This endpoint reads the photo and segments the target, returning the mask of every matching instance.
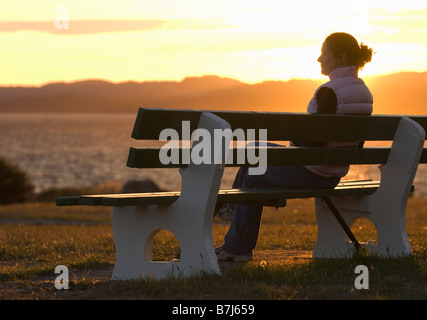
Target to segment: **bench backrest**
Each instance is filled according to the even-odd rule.
[[[292,140],[315,141],[392,141],[402,116],[394,115],[373,115],[369,116],[355,115],[328,115],[296,113],[223,111],[197,110],[163,109],[140,108],[133,128],[132,137],[136,139],[158,140],[161,132],[167,128],[175,130],[181,135],[183,121],[190,125],[190,132],[196,129],[202,112],[211,112],[228,122],[233,130],[240,128],[245,132],[251,129],[257,132],[262,129],[267,129],[267,141],[287,141]],[[333,165],[348,164],[382,164],[386,163],[390,151],[390,147],[340,148],[319,148],[311,147],[297,148],[267,148],[267,165],[282,165],[327,164]],[[159,153],[160,147],[156,148],[131,148],[127,165],[131,167],[142,168],[185,167],[185,164],[177,164],[163,165],[159,160]],[[417,122],[427,131],[427,116],[407,116]],[[420,163],[427,163],[427,150],[425,147],[421,156]],[[238,148],[232,148],[235,154],[232,159],[237,159]],[[241,166],[241,162],[227,164],[227,166]],[[251,165],[248,161],[245,165]]]

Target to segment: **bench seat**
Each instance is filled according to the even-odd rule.
[[[273,188],[257,188],[235,189],[221,189],[218,193],[217,204],[228,203],[248,203],[253,202],[272,207],[282,207],[286,206],[286,199],[334,197],[354,195],[369,195],[374,193],[380,186],[380,181],[364,180],[341,181],[338,186],[333,189],[305,189]],[[82,205],[93,206],[133,206],[156,205],[169,205],[175,202],[180,196],[180,190],[173,192],[132,193],[124,194],[80,195],[82,196],[62,197],[58,198],[56,202],[58,206]]]

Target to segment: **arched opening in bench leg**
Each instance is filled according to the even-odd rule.
[[[351,226],[351,230],[360,243],[362,249],[366,249],[367,253],[370,253],[370,249],[376,246],[377,242],[377,231],[375,225],[368,219],[364,217],[361,217],[354,220]]]
[[[146,243],[150,245],[146,245],[146,262],[167,262],[173,260],[177,262],[179,261],[181,252],[180,244],[177,238],[170,230],[164,229],[160,229],[152,232],[149,236]]]

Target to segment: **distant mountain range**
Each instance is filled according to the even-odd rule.
[[[308,103],[317,87],[328,79],[323,81],[317,80],[266,81],[254,84],[247,84],[234,79],[211,76],[189,77],[181,81],[137,82],[132,81],[119,83],[113,83],[102,80],[87,80],[70,83],[53,83],[37,87],[0,87],[0,112],[104,112],[135,113],[139,107],[183,108],[194,109],[272,111],[295,112],[305,112]],[[427,73],[404,72],[383,76],[364,78],[374,96],[374,109],[376,114],[427,114]]]

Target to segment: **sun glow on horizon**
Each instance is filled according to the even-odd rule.
[[[18,5],[13,2],[3,6],[0,15],[0,40],[3,46],[0,56],[1,60],[0,85],[40,85],[44,83],[95,78],[114,82],[180,80],[189,76],[201,76],[209,74],[232,78],[248,83],[253,83],[270,80],[285,80],[301,78],[323,79],[317,60],[322,42],[326,36],[335,31],[344,31],[352,34],[360,41],[372,47],[376,53],[371,61],[361,72],[361,76],[371,76],[406,71],[422,72],[427,70],[427,3],[419,1],[373,1],[361,0],[352,11],[344,1],[301,1],[294,3],[275,0],[258,1],[252,0],[223,0],[213,1],[187,0],[183,1],[161,0],[155,2],[128,0],[119,4],[97,0],[88,2],[74,0],[61,2],[68,9],[70,30],[56,30],[53,24],[58,15],[54,9],[61,3],[55,0],[45,1],[41,4],[26,0],[21,0]],[[22,11],[23,3],[28,10]]]

